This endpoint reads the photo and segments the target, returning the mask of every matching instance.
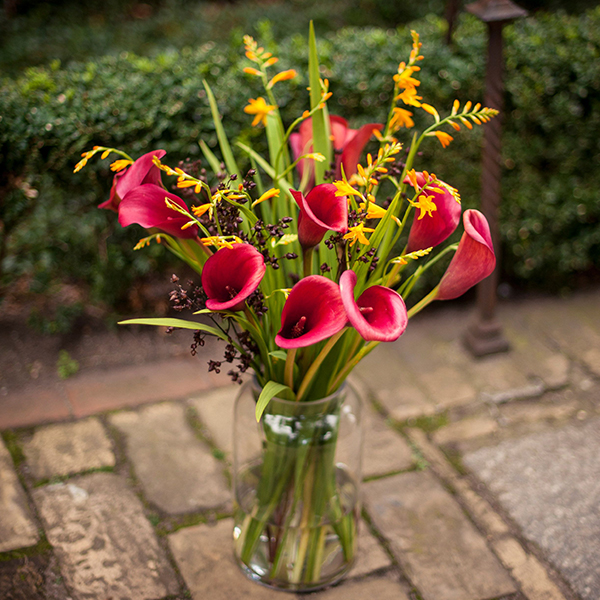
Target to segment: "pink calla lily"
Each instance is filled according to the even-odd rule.
[[[496,260],[489,225],[483,214],[477,210],[469,209],[463,215],[464,232],[455,254],[439,284],[435,300],[447,300],[457,298],[469,289],[491,274],[495,268]]]
[[[370,123],[357,130],[350,129],[346,120],[341,117],[330,115],[330,128],[333,139],[333,146],[336,152],[336,179],[342,179],[341,169],[342,165],[347,178],[357,172],[357,166],[361,153],[375,130],[383,130],[383,125],[376,123]],[[312,117],[302,122],[298,132],[290,134],[290,145],[295,160],[303,154],[312,152]],[[308,167],[311,171],[310,182],[314,177],[314,166],[311,161],[304,159],[298,163],[297,167],[301,178]]]
[[[147,228],[157,228],[174,237],[192,239],[197,237],[200,228],[195,225],[182,229],[190,220],[189,218],[166,205],[166,198],[187,211],[187,206],[182,199],[157,185],[151,184],[143,184],[133,189],[122,199],[118,209],[119,217],[119,223],[124,227],[135,223]]]
[[[397,340],[405,331],[408,321],[407,311],[402,297],[396,292],[384,286],[377,285],[367,288],[355,302],[354,297],[354,289],[358,278],[353,270],[347,270],[340,276],[340,291],[343,304],[350,323],[366,341],[381,341],[388,342]]]
[[[202,286],[207,296],[206,307],[212,310],[227,310],[234,311],[243,310],[245,301],[258,287],[264,275],[266,268],[263,255],[251,245],[244,243],[239,244],[235,243],[231,248],[224,247],[208,258],[203,268],[202,275]]]
[[[342,330],[348,322],[340,294],[339,286],[328,278],[318,275],[311,275],[300,280],[292,289],[281,312],[282,326],[275,338],[275,342],[279,347],[287,349],[306,347],[329,338]]]
[[[442,186],[437,186],[442,192],[427,190],[423,193],[428,196],[433,196],[433,202],[436,206],[436,210],[432,211],[430,215],[421,216],[415,213],[409,236],[406,251],[408,253],[436,246],[448,238],[456,229],[460,220],[461,206],[449,191]],[[425,179],[422,173],[416,173],[417,183],[421,188],[425,183]],[[407,178],[404,183],[409,183]]]
[[[311,248],[319,244],[328,230],[339,232],[346,232],[348,228],[348,204],[346,196],[336,196],[337,189],[334,184],[320,184],[312,189],[305,198],[302,192],[290,190],[300,209],[298,220],[298,238],[303,248]]]
[[[154,156],[160,159],[165,156],[167,151],[160,149],[147,153],[138,159],[130,166],[125,170],[119,172],[114,176],[109,199],[98,206],[99,208],[108,209],[117,212],[120,203],[125,196],[133,189],[143,184],[151,184],[162,186],[161,176],[161,172],[153,163]]]

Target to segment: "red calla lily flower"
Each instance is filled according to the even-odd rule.
[[[464,232],[455,254],[439,284],[435,300],[447,300],[457,298],[473,286],[491,274],[495,268],[496,260],[489,225],[483,214],[477,210],[469,209],[463,215]]]
[[[444,186],[437,186],[442,192],[425,190],[424,195],[433,196],[433,201],[437,209],[431,212],[431,215],[426,215],[419,219],[420,215],[415,214],[409,235],[406,252],[408,253],[436,246],[448,238],[456,229],[460,220],[461,210],[461,205]],[[416,173],[417,183],[421,188],[425,183],[425,179],[422,173]],[[405,183],[410,182],[406,178]]]
[[[348,228],[348,202],[345,196],[336,196],[337,189],[334,184],[320,184],[312,189],[306,197],[299,191],[290,190],[300,209],[298,220],[298,238],[303,248],[311,248],[317,245],[321,241],[328,230],[340,232],[346,232]]]
[[[336,178],[341,180],[341,166],[343,165],[345,175],[349,178],[353,174],[357,172],[357,166],[361,153],[375,130],[383,130],[383,125],[376,123],[370,123],[357,130],[350,129],[346,120],[341,117],[330,115],[330,128],[333,139],[333,145],[336,152]],[[312,152],[312,118],[308,118],[300,124],[299,132],[290,134],[290,145],[295,160],[303,154]],[[314,166],[311,160],[303,159],[297,166],[301,178],[308,167],[311,171],[310,181],[314,180]]]
[[[343,329],[348,321],[340,293],[339,285],[327,278],[319,275],[311,275],[300,280],[292,289],[282,310],[282,326],[275,338],[275,342],[279,347],[287,349],[306,347],[329,338]]]
[[[161,175],[161,171],[152,163],[154,155],[160,159],[165,156],[167,151],[160,149],[147,153],[138,159],[129,167],[125,170],[118,172],[114,177],[109,199],[98,206],[100,208],[112,210],[118,213],[118,207],[121,201],[131,190],[141,185],[150,183],[155,185],[162,186]]]
[[[243,310],[245,301],[258,287],[264,275],[266,268],[263,255],[251,245],[245,243],[235,244],[230,248],[224,247],[208,258],[203,268],[201,280],[203,288],[208,297],[205,306],[211,310],[229,310],[234,311]]]
[[[199,230],[198,225],[193,225],[185,229],[181,228],[190,221],[188,217],[168,207],[165,202],[165,197],[182,208],[187,210],[187,206],[182,199],[157,185],[151,184],[143,184],[130,191],[121,201],[119,205],[119,223],[124,227],[135,223],[147,228],[157,228],[174,237],[192,239],[197,237]]]
[[[353,270],[347,270],[340,276],[340,292],[346,313],[351,324],[366,341],[381,341],[388,342],[397,340],[405,331],[408,321],[407,311],[402,297],[395,291],[384,286],[377,285],[367,288],[355,302],[354,297],[354,289],[358,278]]]

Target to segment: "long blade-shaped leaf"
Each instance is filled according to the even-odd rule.
[[[284,390],[288,390],[293,394],[289,387],[283,384],[277,383],[273,381],[269,381],[263,388],[257,402],[255,412],[257,422],[259,422],[265,409],[272,398]]]
[[[222,124],[216,101],[211,89],[207,82],[203,81],[204,86],[207,94],[216,131],[224,161],[229,174],[237,174],[238,181],[242,180],[240,172],[234,157]]]
[[[314,113],[312,119],[313,147],[313,151],[323,154],[327,159],[322,162],[315,162],[314,166],[315,170],[315,184],[323,183],[325,170],[328,169],[331,162],[331,152],[329,140],[327,136],[326,118],[324,109],[320,109]],[[321,101],[319,62],[313,22],[311,20],[309,34],[309,80],[310,90],[311,110],[318,106]]]
[[[174,318],[138,318],[121,321],[117,324],[123,325],[135,324],[172,327],[195,330],[200,330],[220,338],[226,341],[229,341],[229,337],[222,331],[214,327],[209,326],[202,323]]]
[[[215,175],[220,171],[220,162],[204,141],[205,140],[200,140],[199,144],[204,155]]]

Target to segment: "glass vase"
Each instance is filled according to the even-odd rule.
[[[291,591],[308,591],[318,589],[338,581],[350,570],[356,555],[360,500],[362,437],[361,417],[362,402],[352,387],[346,383],[333,395],[319,400],[298,402],[272,398],[259,424],[255,418],[255,406],[261,389],[254,383],[247,383],[236,400],[234,419],[234,453],[233,476],[234,504],[234,553],[240,567],[248,577],[270,587]]]

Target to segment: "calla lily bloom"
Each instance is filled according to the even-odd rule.
[[[157,185],[151,184],[144,184],[135,188],[124,197],[119,205],[119,223],[124,227],[135,223],[147,228],[157,228],[174,237],[192,239],[197,237],[199,230],[198,226],[194,224],[189,227],[190,218],[167,206],[166,198],[183,209],[188,210],[187,206],[182,199]]]
[[[495,268],[496,260],[489,225],[483,214],[477,210],[469,209],[463,215],[464,232],[455,254],[439,284],[437,293],[435,297],[436,300],[447,300],[457,298],[473,286],[491,274]]]
[[[160,159],[165,156],[166,150],[155,150],[144,155],[138,159],[127,169],[119,172],[114,176],[110,196],[108,200],[99,205],[99,208],[108,209],[118,213],[118,208],[121,201],[131,190],[143,184],[153,184],[158,186],[162,186],[161,175],[161,171],[152,163],[155,156]]]
[[[303,248],[311,248],[319,244],[328,230],[339,232],[346,232],[348,228],[348,202],[346,196],[336,196],[337,188],[334,184],[320,184],[312,189],[305,198],[302,192],[290,190],[300,209],[298,220],[298,238]]]
[[[355,302],[354,297],[354,289],[358,278],[353,270],[347,270],[340,276],[340,291],[343,304],[350,323],[366,341],[381,341],[388,342],[397,340],[405,331],[408,321],[407,311],[402,297],[395,291],[383,286],[377,285],[367,288]]]
[[[409,235],[406,251],[408,253],[436,246],[448,238],[457,228],[461,213],[461,205],[448,189],[443,185],[436,185],[441,192],[426,189],[422,195],[427,197],[429,202],[433,202],[436,207],[432,210],[422,209],[419,215],[415,214]],[[422,173],[416,173],[416,183],[421,188],[426,182],[425,178]],[[404,183],[410,183],[407,177]]]
[[[330,128],[333,139],[333,146],[336,152],[336,169],[335,178],[342,179],[341,168],[343,164],[344,173],[348,178],[357,171],[357,167],[361,153],[374,131],[383,129],[383,125],[376,123],[370,123],[357,130],[350,129],[346,120],[341,117],[331,115],[330,120]],[[312,118],[308,118],[300,124],[299,132],[290,134],[290,145],[295,159],[304,154],[312,152]],[[299,162],[297,166],[301,178],[306,168],[311,169],[311,181],[313,177],[314,167],[311,161],[304,159]]]
[[[319,275],[311,275],[300,280],[292,289],[282,310],[282,326],[275,338],[275,342],[279,347],[287,349],[306,347],[329,338],[342,330],[347,322],[346,312],[341,298],[339,285],[327,278]]]
[[[230,248],[224,247],[208,258],[203,268],[201,280],[203,288],[208,297],[205,306],[211,310],[229,310],[234,311],[243,310],[245,301],[258,287],[264,275],[266,268],[263,255],[251,245],[244,243],[235,244]]]

